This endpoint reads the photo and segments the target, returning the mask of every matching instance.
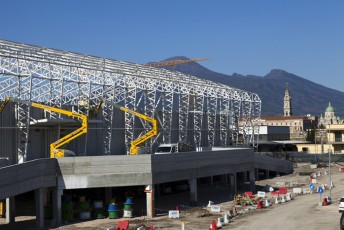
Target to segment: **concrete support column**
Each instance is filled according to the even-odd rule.
[[[198,198],[197,197],[197,178],[193,179],[191,179],[189,180],[190,190],[190,205],[193,206],[197,205]]]
[[[7,224],[11,224],[15,222],[15,197],[9,197],[11,198],[6,198],[6,222]]]
[[[45,190],[44,188],[40,188],[35,190],[35,200],[36,218],[36,229],[43,229],[44,227],[44,198]]]
[[[146,199],[146,205],[147,217],[152,218],[156,215],[155,214],[154,209],[155,209],[154,202],[154,192],[155,190],[154,185],[149,185],[145,187]]]
[[[255,174],[256,170],[252,169],[249,171],[250,187],[250,191],[255,192],[255,178],[256,178]]]
[[[45,207],[50,206],[51,206],[52,202],[51,204],[52,198],[51,189],[49,188],[45,188],[47,189],[44,189],[45,194],[43,198],[44,200],[44,205]]]
[[[105,189],[104,194],[105,198],[104,196],[105,204],[109,204],[112,197],[112,188],[110,187],[106,187],[108,188],[103,188]]]
[[[266,170],[265,177],[267,179],[271,178],[270,177],[270,174],[269,176],[270,172],[269,170]]]
[[[237,192],[237,180],[236,173],[232,174],[229,175],[230,183],[230,200],[233,200],[234,198],[234,196]]]
[[[63,189],[54,188],[53,193],[53,217],[52,224],[54,225],[58,225],[62,223],[62,201]]]

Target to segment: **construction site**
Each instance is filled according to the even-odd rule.
[[[155,221],[167,210],[184,209],[178,202],[165,203],[170,199],[164,195],[176,196],[177,201],[185,199],[188,207],[196,208],[217,196],[201,193],[205,187],[210,191],[218,184],[225,185],[226,201],[233,201],[238,191],[256,192],[256,180],[291,174],[293,170],[292,162],[256,154],[254,150],[258,144],[261,99],[256,94],[159,67],[206,60],[204,58],[151,63],[143,65],[8,41],[0,40],[0,203],[0,214],[4,220],[0,226],[12,226],[19,219],[23,206],[32,211],[36,229],[57,228],[67,223],[104,219],[114,219],[142,217]]]

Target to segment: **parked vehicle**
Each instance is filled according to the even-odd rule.
[[[189,145],[181,143],[171,143],[169,144],[160,144],[155,152],[155,154],[172,154],[180,152],[187,152],[194,151],[193,147]]]
[[[342,197],[339,202],[339,204],[338,209],[339,213],[343,213],[344,211],[344,197]]]
[[[340,220],[340,229],[343,230],[344,230],[344,213],[342,213]]]

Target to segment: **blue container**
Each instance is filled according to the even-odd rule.
[[[108,211],[116,211],[117,209],[117,205],[113,204],[109,204]]]
[[[131,197],[127,197],[126,200],[125,204],[133,204],[132,199]]]

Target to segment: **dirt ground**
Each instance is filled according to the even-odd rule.
[[[344,195],[344,173],[339,172],[340,165],[332,165],[331,170],[331,174],[332,180],[335,186],[332,190],[332,200],[333,204],[326,206],[319,206],[319,202],[324,197],[329,195],[329,190],[325,190],[321,197],[319,193],[315,193],[307,195],[295,195],[293,200],[279,205],[274,204],[267,208],[260,209],[250,206],[243,207],[234,205],[233,201],[229,201],[229,185],[218,185],[213,187],[205,186],[199,186],[198,191],[199,207],[188,207],[189,192],[161,196],[156,198],[156,203],[159,203],[158,212],[158,216],[152,219],[147,218],[143,216],[127,219],[100,219],[67,223],[59,227],[50,227],[50,222],[46,222],[47,229],[57,229],[61,230],[76,229],[108,229],[117,226],[117,221],[122,220],[129,220],[130,229],[136,229],[142,225],[148,230],[150,225],[154,225],[154,229],[180,229],[183,222],[186,229],[208,229],[212,221],[221,217],[235,206],[239,215],[231,219],[229,224],[221,228],[224,229],[329,229],[338,229],[340,215],[337,208],[340,197]],[[290,175],[257,181],[255,190],[262,191],[263,186],[267,184],[277,189],[286,185],[292,185],[288,189],[290,193],[294,187],[309,188],[309,173],[318,173],[317,182],[316,187],[322,184],[329,184],[329,176],[324,174],[326,170],[328,173],[328,167],[312,169],[309,164],[300,164],[295,167],[294,173]],[[35,219],[31,216],[21,216],[16,218],[16,223],[12,226],[4,224],[4,218],[0,218],[0,229],[34,229]],[[180,211],[180,219],[168,219],[168,210],[174,209],[176,203],[179,207]],[[210,212],[210,208],[206,208],[209,200],[220,206],[221,210],[220,214]],[[240,191],[244,191],[249,184],[239,186]],[[137,200],[137,202],[144,202],[144,200]],[[267,197],[271,194],[267,192]]]

